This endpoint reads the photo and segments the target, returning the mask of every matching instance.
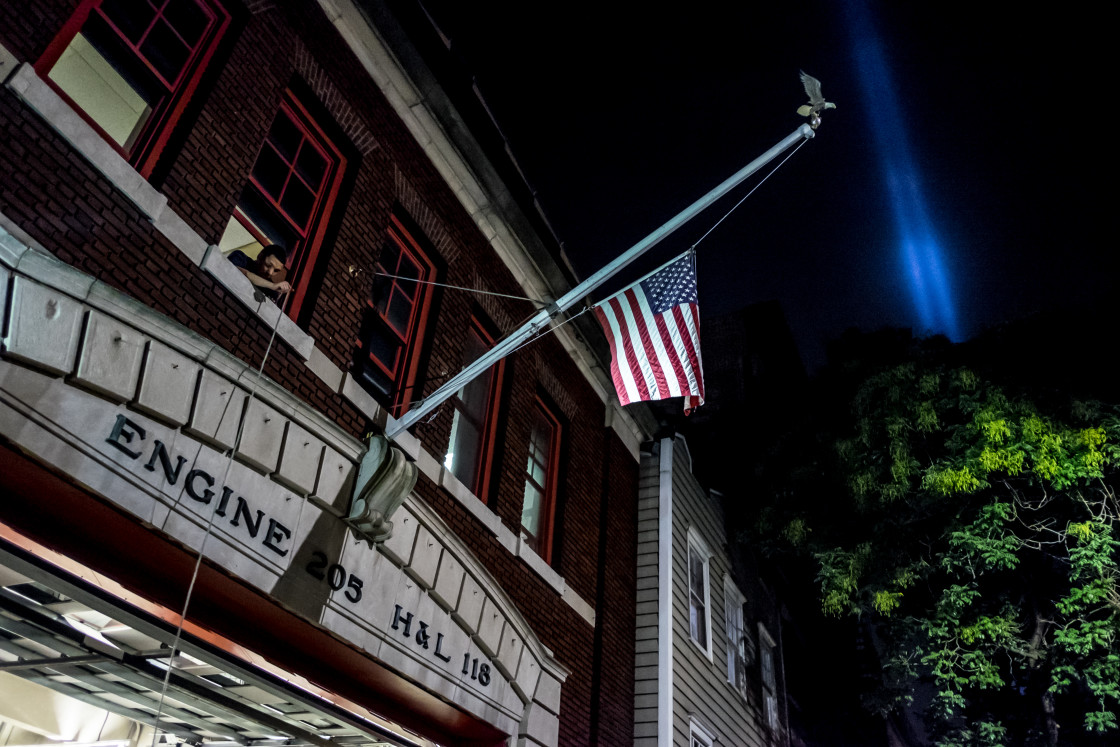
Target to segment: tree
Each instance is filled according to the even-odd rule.
[[[965,367],[912,360],[868,375],[856,388],[849,412],[829,429],[816,426],[810,439],[796,439],[798,459],[783,462],[781,496],[763,512],[760,526],[776,546],[794,547],[813,560],[822,609],[831,616],[855,615],[873,620],[884,667],[883,686],[868,701],[876,709],[924,707],[931,737],[940,745],[1103,743],[1118,738],[1120,699],[1120,546],[1115,529],[1120,513],[1114,486],[1120,463],[1120,411],[1095,403],[1063,402],[1061,396],[1030,397],[990,384]],[[915,700],[919,682],[932,683],[931,696]]]

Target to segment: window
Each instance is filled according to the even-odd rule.
[[[688,539],[688,569],[690,637],[711,658],[711,635],[709,581],[709,562],[710,554],[705,543],[690,527]]]
[[[693,719],[690,719],[689,726],[689,747],[713,747],[715,740],[711,733]]]
[[[777,731],[779,727],[779,719],[777,705],[777,688],[775,668],[775,652],[776,646],[773,639],[760,622],[759,627],[759,654],[761,674],[763,707],[765,722],[770,731]]]
[[[501,383],[503,363],[499,362],[464,386],[456,395],[449,399],[454,409],[449,448],[443,465],[484,502],[488,493],[489,465],[496,425],[498,391]],[[494,345],[494,339],[484,328],[478,319],[474,317],[466,336],[463,352],[463,366],[468,365],[478,359]]]
[[[143,176],[149,176],[173,128],[184,109],[220,39],[230,23],[230,15],[214,0],[84,0],[37,64],[37,71],[93,125]]]
[[[398,216],[391,216],[388,237],[375,266],[375,274],[358,344],[357,368],[360,378],[374,397],[391,408],[396,418],[408,410],[409,403],[420,398],[416,388],[422,333],[426,325],[431,297],[430,285],[425,282],[435,278],[435,268],[412,234]]]
[[[557,488],[561,428],[559,421],[538,397],[534,410],[529,445],[521,523],[523,536],[530,547],[547,562],[551,557],[553,526]]]
[[[336,199],[345,166],[345,159],[302,105],[288,92],[285,96],[258,155],[250,177],[219,244],[225,254],[238,249],[254,259],[262,245],[277,244],[287,252],[287,279],[292,287],[291,298],[284,301],[289,315],[296,319],[307,296],[310,278],[326,233],[327,221]]]
[[[746,639],[744,628],[744,609],[745,599],[729,577],[725,577],[724,583],[725,591],[725,614],[727,637],[727,654],[728,680],[745,699],[747,695],[747,683],[746,670],[747,662]]]

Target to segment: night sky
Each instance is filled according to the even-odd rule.
[[[424,4],[471,73],[578,272],[586,277],[802,124],[796,108],[806,100],[797,75],[800,68],[821,79],[824,95],[838,105],[808,142],[698,247],[700,310],[703,317],[774,298],[780,301],[809,368],[823,362],[823,342],[850,327],[905,326],[967,339],[984,328],[1047,309],[1099,298],[1116,287],[1114,232],[1105,230],[1113,187],[1112,109],[1106,20],[1061,4],[1001,17],[982,4],[839,2],[687,3],[656,10],[653,5],[426,0]],[[755,177],[652,251],[596,297],[605,297],[690,246],[760,179]]]

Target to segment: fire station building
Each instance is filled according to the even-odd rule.
[[[416,38],[418,3],[355,0],[13,0],[0,10],[0,745],[221,745],[623,744],[634,740],[639,445],[653,436],[643,414],[620,411],[604,370],[576,324],[542,337],[491,368],[410,431],[387,441],[394,420],[575,281],[481,101],[447,91],[427,61],[433,37]]]

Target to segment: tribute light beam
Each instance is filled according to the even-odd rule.
[[[960,340],[957,318],[942,250],[926,209],[926,201],[921,189],[918,169],[913,158],[907,131],[900,115],[901,104],[892,81],[882,42],[874,27],[866,0],[849,0],[845,6],[857,71],[899,235],[899,247],[913,302],[923,330],[945,333],[953,341]]]

